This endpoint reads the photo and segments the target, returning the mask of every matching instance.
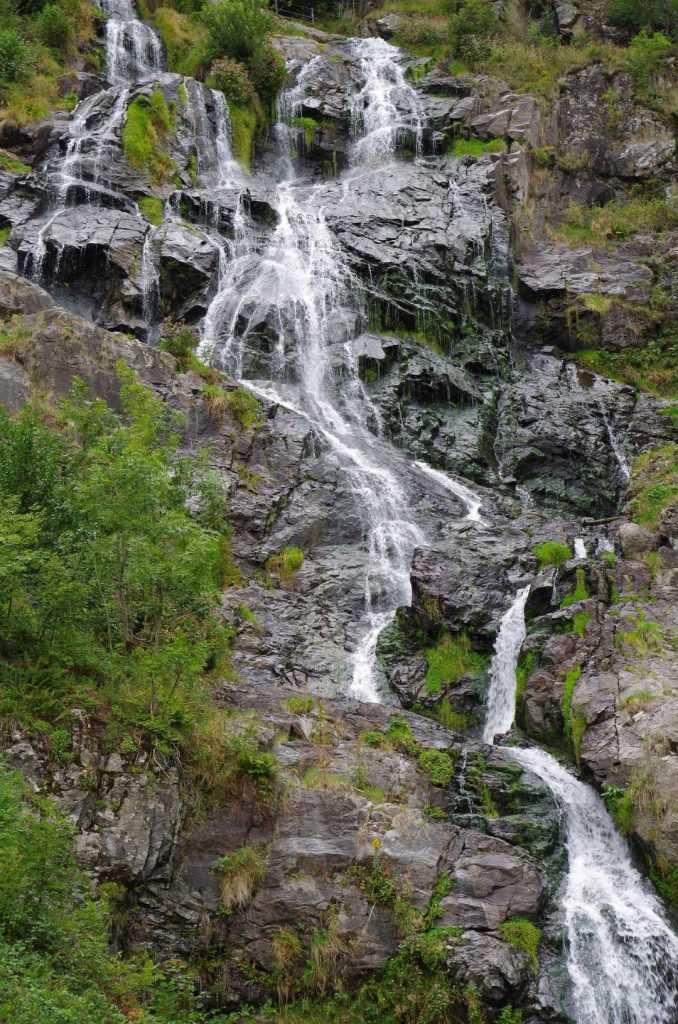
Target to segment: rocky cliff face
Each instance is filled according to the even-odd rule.
[[[233,630],[233,680],[214,694],[234,736],[244,734],[279,766],[275,784],[265,792],[250,781],[198,806],[176,756],[149,765],[146,754],[110,749],[102,722],[79,707],[70,714],[72,760],[60,765],[47,744],[15,723],[4,741],[7,764],[20,768],[36,792],[53,795],[78,826],[77,855],[97,878],[118,880],[126,889],[119,945],[197,960],[215,1004],[232,1010],[296,992],[322,938],[331,942],[323,993],[341,979],[354,987],[398,954],[411,915],[444,932],[443,966],[467,1013],[520,1009],[529,1024],[577,1019],[565,977],[558,900],[567,860],[566,835],[555,798],[542,779],[481,739],[490,657],[503,617],[519,588],[530,584],[514,738],[556,749],[617,808],[663,895],[670,894],[678,864],[676,652],[678,575],[675,499],[648,530],[622,515],[633,457],[658,448],[675,453],[677,432],[668,401],[597,374],[567,358],[595,344],[610,352],[642,347],[659,327],[651,291],[667,284],[676,231],[637,232],[602,250],[545,234],[545,217],[562,218],[572,199],[593,211],[649,179],[665,186],[675,169],[675,142],[662,120],[635,102],[627,74],[608,76],[595,64],[568,75],[550,108],[486,75],[452,74],[442,65],[403,54],[397,64],[416,99],[416,124],[403,92],[393,102],[404,123],[390,159],[377,170],[354,166],[356,98],[367,87],[364,61],[354,43],[316,35],[277,40],[295,78],[287,102],[287,151],[273,131],[260,139],[251,179],[224,158],[225,115],[217,94],[194,80],[166,72],[121,90],[79,75],[80,103],[73,115],[23,129],[10,141],[32,173],[1,172],[0,225],[9,227],[0,271],[0,400],[14,413],[35,393],[64,396],[76,376],[116,408],[118,358],[186,419],[183,447],[209,444],[211,463],[225,478],[238,580],[223,593],[221,615]],[[351,692],[355,654],[365,635],[365,500],[329,437],[295,401],[309,389],[290,356],[295,328],[254,302],[251,274],[292,219],[274,184],[284,161],[295,165],[297,209],[320,211],[342,264],[341,287],[324,296],[328,366],[346,403],[358,393],[370,436],[405,489],[421,533],[406,570],[413,597],[373,641],[382,703],[360,703]],[[265,412],[253,426],[211,411],[202,379],[153,346],[163,316],[201,326],[213,313],[228,272],[238,281],[230,334],[239,342],[236,362],[218,331],[209,355],[215,365],[252,384]],[[161,164],[133,170],[124,152],[122,129],[133,105],[154,98],[171,116]],[[261,868],[241,892],[229,887],[228,856],[255,847]],[[434,679],[435,652],[451,640],[476,657]],[[482,141],[504,140],[503,150],[458,158],[453,145],[461,130]],[[544,931],[538,957],[502,927],[518,918]],[[304,550],[303,562],[287,573],[275,557],[290,546]],[[262,388],[283,364],[291,398]],[[545,564],[539,546],[568,548],[559,565]],[[557,4],[560,31],[571,32],[576,9]],[[139,214],[149,199],[164,213],[156,226]],[[375,30],[388,38],[398,27],[379,17]]]

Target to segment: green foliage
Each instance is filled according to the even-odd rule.
[[[516,701],[523,691],[527,681],[537,666],[538,656],[536,650],[530,650],[521,654],[519,657],[516,670]]]
[[[30,69],[28,48],[20,34],[13,29],[0,30],[0,83],[13,83],[21,80],[29,74]]]
[[[242,430],[248,430],[255,426],[259,421],[261,413],[261,403],[251,392],[244,388],[235,388],[227,392],[226,400],[228,411],[232,418],[236,420]],[[292,561],[299,556],[291,555]],[[291,551],[300,549],[286,549]],[[301,559],[303,562],[303,553]]]
[[[315,699],[312,697],[300,697],[298,698],[291,698],[286,701],[284,706],[293,714],[298,715],[307,715],[311,713],[315,706]]]
[[[585,718],[581,715],[573,712],[571,706],[575,687],[581,676],[581,668],[577,667],[566,674],[564,681],[562,701],[561,707],[565,733],[577,762],[579,762],[579,755],[581,739],[587,725]]]
[[[669,444],[662,448],[645,452],[634,461],[629,486],[630,501],[627,510],[635,522],[650,529],[656,528],[662,511],[675,503],[678,497],[678,444]]]
[[[155,88],[150,98],[142,95],[137,97],[129,106],[123,132],[123,148],[125,156],[133,169],[146,172],[154,184],[162,185],[176,169],[176,165],[164,148],[172,128],[170,113],[164,96],[160,89]]]
[[[487,58],[491,51],[490,41],[499,28],[493,4],[488,0],[450,0],[448,7],[451,12],[449,27],[450,38],[453,54],[473,65]]]
[[[461,158],[466,156],[479,157],[487,153],[503,152],[506,148],[506,141],[502,138],[492,139],[488,141],[472,138],[467,139],[455,138],[451,144],[451,153],[456,157]]]
[[[257,128],[257,117],[255,111],[232,105],[229,112],[231,121],[233,148],[234,155],[243,168],[249,173],[251,169],[251,165]]]
[[[456,638],[446,632],[435,646],[426,651],[427,662],[426,689],[430,694],[439,694],[444,687],[457,681],[467,674],[478,674],[485,666],[485,659],[473,651],[467,633],[460,633]]]
[[[504,941],[523,950],[528,956],[536,976],[539,970],[538,951],[542,936],[541,930],[528,919],[518,918],[503,923],[500,927],[500,933]]]
[[[388,742],[393,748],[405,754],[412,756],[418,756],[421,748],[415,739],[410,723],[404,718],[400,716],[395,716],[390,719],[385,735]]]
[[[624,620],[623,624],[624,628],[619,630],[615,638],[615,646],[619,648],[626,648],[635,652],[641,656],[661,650],[665,642],[665,638],[660,624],[648,618],[645,612],[641,610],[636,614]]]
[[[96,895],[72,855],[74,832],[71,824],[44,801],[29,802],[19,778],[0,767],[0,1006],[3,1019],[18,1024],[120,1024],[133,1019],[140,1024],[200,1024],[207,1019],[194,996],[185,966],[175,960],[166,978],[148,957],[142,956],[126,961],[109,949],[111,917],[109,901],[115,898],[114,885]]]
[[[151,224],[158,227],[162,223],[163,217],[163,205],[161,200],[155,197],[144,197],[138,201],[138,206],[143,217]]]
[[[265,795],[270,794],[279,771],[279,766],[273,754],[266,751],[262,752],[248,747],[243,747],[237,754],[235,762],[236,769],[240,775],[249,777],[256,783],[261,793]]]
[[[579,612],[574,615],[572,622],[572,632],[579,637],[583,637],[585,634],[586,627],[588,623],[593,617],[591,613],[587,612]]]
[[[304,560],[304,555],[302,549],[295,547],[285,547],[280,552],[268,559],[266,564],[269,572],[277,575],[283,583],[289,583],[300,568]]]
[[[665,60],[672,48],[671,42],[660,32],[651,33],[645,30],[634,38],[629,51],[631,71],[635,81],[636,87],[642,98],[653,98],[657,92],[659,75]]]
[[[495,1024],[522,1024],[523,1018],[522,1010],[514,1010],[510,1005],[503,1008],[496,1019]]]
[[[272,24],[271,17],[260,0],[218,0],[213,4],[208,4],[203,11],[203,19],[209,31],[209,52],[212,60],[224,56],[247,62],[259,56],[265,45],[268,33]]]
[[[444,698],[434,709],[434,716],[440,725],[451,731],[459,733],[464,733],[468,725],[468,720],[467,716],[461,713],[454,711],[448,698]]]
[[[55,4],[47,4],[40,13],[38,21],[38,33],[40,38],[46,45],[62,51],[66,56],[72,51],[74,43],[74,30],[72,22],[67,12],[62,7]]]
[[[418,756],[418,764],[425,771],[433,785],[445,787],[450,785],[454,775],[455,765],[453,760],[447,752],[430,749],[423,749]]]
[[[207,479],[203,459],[186,462],[178,457],[177,421],[122,362],[118,367],[123,417],[114,414],[103,401],[91,399],[81,381],[75,381],[71,397],[56,414],[28,404],[17,421],[0,411],[0,504],[3,508],[0,565],[0,712],[26,720],[54,720],[68,706],[90,693],[116,722],[124,722],[162,752],[180,749],[200,761],[197,739],[213,717],[205,671],[220,662],[227,650],[227,637],[212,615],[222,571],[220,534],[191,517],[186,508],[188,494],[202,494]]]
[[[288,77],[285,63],[281,55],[272,47],[266,46],[249,61],[250,77],[259,96],[267,108],[273,108],[278,94],[286,82]]]
[[[214,869],[221,875],[221,898],[224,909],[229,912],[242,908],[250,902],[256,886],[266,876],[266,867],[260,855],[256,849],[250,846],[244,846],[239,849],[223,856],[215,862]]]
[[[635,347],[619,352],[586,349],[576,353],[577,361],[597,373],[661,396],[672,397],[678,396],[678,338],[670,328],[643,346]]]
[[[611,0],[607,13],[607,19],[611,24],[623,29],[630,34],[638,33],[644,29],[662,30],[676,33],[676,6],[674,0]]]
[[[565,545],[557,542],[548,541],[537,545],[533,548],[533,552],[537,558],[540,570],[549,565],[558,566],[571,559],[573,556],[571,549]]]
[[[157,8],[153,16],[154,24],[161,37],[166,50],[169,70],[192,77],[201,78],[209,62],[207,54],[207,46],[209,34],[205,25],[197,19],[170,6]]]
[[[608,239],[626,240],[637,231],[646,230],[662,231],[678,225],[678,205],[673,198],[647,198],[636,196],[625,201],[614,200],[601,207],[586,207],[574,202],[570,202],[562,223],[556,228],[551,229],[552,236],[557,240],[574,247],[584,244],[605,245]]]
[[[16,159],[7,153],[0,151],[0,167],[13,173],[18,174],[30,173],[32,168],[28,165]]]
[[[243,108],[253,107],[256,101],[256,92],[246,67],[238,61],[228,57],[220,57],[210,65],[207,83],[210,87],[221,90],[230,104]]]
[[[490,790],[485,781],[486,763],[481,752],[472,755],[467,764],[465,774],[465,784],[474,794],[480,805],[481,812],[488,818],[499,818],[499,813]]]
[[[601,795],[612,818],[622,833],[627,835],[633,831],[635,820],[635,809],[641,786],[638,778],[634,777],[626,790],[618,787],[605,784]]]
[[[564,597],[559,608],[563,609],[587,599],[589,595],[586,584],[586,573],[584,568],[578,568],[576,571],[576,583],[574,591],[570,594]]]

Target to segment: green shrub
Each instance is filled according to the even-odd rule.
[[[256,98],[255,90],[246,67],[238,61],[228,57],[220,57],[210,65],[207,83],[210,87],[222,91],[229,102],[244,108],[254,105]]]
[[[168,6],[157,9],[154,14],[154,24],[161,37],[166,50],[169,69],[189,77],[202,78],[209,61],[208,56],[208,30],[202,22],[186,13]]]
[[[523,950],[529,956],[535,975],[539,972],[538,951],[542,936],[541,930],[528,919],[518,918],[503,923],[500,927],[501,936],[504,941]]]
[[[209,48],[212,59],[224,56],[247,62],[259,56],[265,45],[268,33],[272,25],[271,17],[262,4],[261,0],[218,0],[213,4],[208,4],[203,10],[203,19],[209,31]]]
[[[491,39],[498,29],[498,24],[493,4],[488,0],[451,0],[450,6],[455,10],[450,19],[450,37],[453,53],[472,64],[480,62],[491,53]]]
[[[267,107],[273,107],[278,94],[283,87],[288,77],[285,63],[281,55],[271,47],[265,47],[262,51],[256,54],[249,62],[249,66],[251,79],[258,94]]]
[[[73,25],[66,11],[61,7],[54,4],[47,4],[40,13],[38,21],[38,33],[41,40],[46,45],[59,50],[66,54],[72,50],[75,37]]]
[[[423,749],[418,756],[418,764],[425,771],[433,785],[445,787],[449,786],[454,776],[455,766],[454,761],[448,753],[432,749]]]
[[[261,403],[252,393],[244,388],[236,388],[228,391],[226,400],[228,411],[232,418],[236,420],[242,430],[250,429],[258,423],[261,411]]]
[[[611,24],[626,30],[630,34],[635,34],[644,29],[666,30],[675,34],[678,30],[676,26],[676,6],[674,0],[612,0],[607,12],[607,18]]]
[[[298,698],[291,698],[285,701],[285,706],[292,714],[301,715],[307,715],[311,713],[315,706],[315,699],[312,697]]]
[[[138,201],[138,206],[143,217],[151,224],[158,227],[162,223],[163,217],[163,204],[161,200],[155,197],[144,197]]]
[[[266,751],[262,752],[245,747],[237,755],[235,765],[239,774],[249,776],[258,786],[263,793],[270,793],[280,767],[274,756]]]
[[[0,30],[0,82],[10,83],[19,81],[27,76],[30,70],[29,53],[27,46],[19,33],[12,29]]]
[[[559,566],[573,557],[571,549],[565,545],[557,542],[548,541],[537,545],[533,548],[533,552],[538,560],[540,570],[549,565]]]
[[[390,719],[385,735],[388,742],[395,749],[405,754],[412,756],[417,756],[422,748],[415,739],[410,723],[403,716],[395,716]]]
[[[653,94],[656,87],[656,81],[665,59],[672,47],[670,41],[660,32],[651,33],[644,31],[634,38],[629,49],[629,55],[631,70],[637,87],[641,94]]]

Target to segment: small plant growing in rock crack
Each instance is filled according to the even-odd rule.
[[[425,771],[433,785],[444,787],[449,786],[454,775],[455,763],[447,752],[430,749],[423,749],[418,757],[418,764]]]
[[[221,874],[221,901],[225,912],[230,913],[247,905],[251,900],[257,884],[265,878],[266,870],[265,865],[258,851],[250,846],[244,846],[239,849],[220,858],[214,864],[214,869]]]
[[[312,697],[297,697],[286,700],[284,703],[285,708],[293,714],[298,715],[307,715],[311,714],[315,706],[315,699]]]
[[[583,568],[576,569],[576,585],[574,591],[570,594],[565,596],[561,602],[560,608],[564,609],[576,603],[586,600],[589,596],[586,584],[586,574]]]
[[[268,559],[266,566],[269,575],[272,573],[278,576],[281,582],[286,583],[290,583],[302,565],[304,560],[304,553],[299,547],[289,546],[284,548],[279,552]]]
[[[557,542],[548,541],[537,545],[533,548],[533,552],[537,559],[540,570],[550,565],[559,566],[573,557],[571,549],[565,545]]]
[[[532,922],[522,917],[504,922],[500,927],[500,933],[504,942],[521,949],[528,955],[535,975],[537,975],[539,970],[538,951],[542,937],[542,931]]]

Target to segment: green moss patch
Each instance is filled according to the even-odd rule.
[[[123,133],[123,148],[125,156],[133,169],[145,172],[154,184],[163,184],[177,168],[175,163],[164,148],[172,130],[172,121],[169,108],[161,90],[156,88],[150,97],[139,96],[129,106]]]
[[[427,661],[426,689],[431,694],[440,693],[444,686],[454,683],[466,675],[480,672],[485,668],[487,659],[473,651],[467,633],[461,633],[456,638],[446,633],[434,647],[426,651]]]
[[[161,200],[155,197],[146,197],[138,201],[139,209],[144,219],[154,226],[158,226],[162,223],[163,217],[163,205]]]

